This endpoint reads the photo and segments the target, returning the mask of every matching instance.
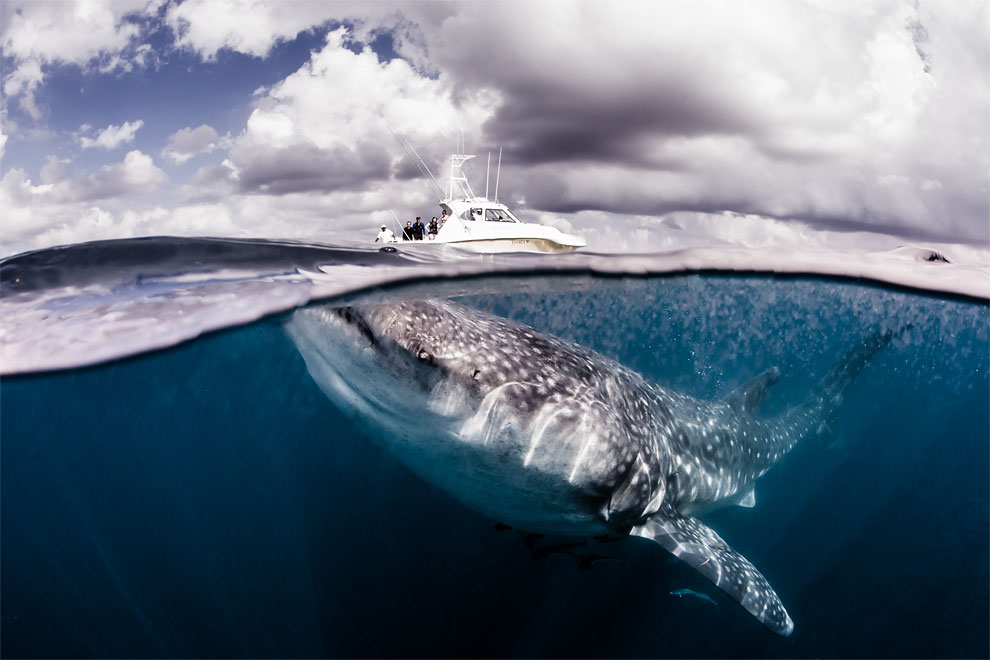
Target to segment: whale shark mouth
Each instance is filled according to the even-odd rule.
[[[335,316],[346,324],[356,330],[369,341],[372,347],[376,347],[379,343],[375,335],[367,321],[358,309],[349,306],[339,307],[328,308],[327,311]]]
[[[404,375],[412,383],[416,383],[425,391],[430,392],[440,378],[457,377],[442,360],[437,359],[432,348],[417,343],[408,345],[399,336],[390,336],[390,330],[394,330],[397,316],[389,306],[383,305],[363,309],[355,306],[324,307],[322,311],[324,318],[334,323],[348,334],[353,342],[377,354],[380,366],[384,366]]]
[[[438,353],[438,346],[427,337],[423,336],[415,340],[402,336],[401,328],[404,318],[402,310],[386,304],[365,308],[352,306],[326,307],[324,312],[328,317],[339,321],[342,326],[349,328],[359,336],[368,342],[368,346],[385,358],[396,361],[410,360],[452,377],[459,378],[469,384],[474,379],[458,373]]]

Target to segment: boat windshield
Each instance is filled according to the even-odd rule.
[[[503,222],[519,222],[507,209],[489,208],[485,210],[485,218],[488,221]]]

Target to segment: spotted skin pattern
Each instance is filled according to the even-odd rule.
[[[890,341],[890,334],[877,335],[852,351],[829,373],[816,397],[780,417],[765,419],[755,416],[764,394],[780,375],[775,369],[759,375],[722,402],[701,401],[649,383],[635,372],[587,348],[450,301],[404,301],[371,306],[307,308],[296,312],[287,327],[315,380],[331,398],[356,417],[378,423],[384,443],[421,476],[487,516],[530,532],[579,535],[630,534],[655,541],[704,575],[772,631],[781,635],[790,635],[794,624],[764,575],[691,514],[719,505],[746,502],[755,482],[802,438],[825,431],[844,390],[874,353]]]

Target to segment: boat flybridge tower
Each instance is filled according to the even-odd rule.
[[[406,138],[388,127],[406,151],[416,162],[425,180],[438,199],[441,210],[438,232],[420,241],[402,241],[408,245],[452,245],[475,252],[487,253],[504,252],[534,252],[547,253],[571,251],[587,245],[585,239],[561,232],[557,228],[539,224],[522,222],[505,205],[498,202],[498,187],[500,171],[501,151],[496,175],[495,200],[487,198],[490,175],[490,153],[485,197],[475,195],[463,170],[463,164],[476,156],[461,153],[449,156],[449,176],[443,188]]]
[[[475,196],[466,177],[463,172],[462,167],[463,163],[475,157],[474,155],[462,155],[454,154],[450,156],[450,175],[448,181],[447,199],[463,198],[464,199],[473,199]]]

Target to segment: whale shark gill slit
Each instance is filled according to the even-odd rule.
[[[378,432],[372,434],[419,476],[479,513],[528,533],[579,536],[637,536],[654,541],[701,573],[773,632],[788,636],[795,625],[764,575],[694,516],[713,507],[735,504],[753,506],[753,485],[803,438],[829,433],[845,390],[877,352],[889,344],[896,333],[878,333],[867,338],[840,359],[808,401],[771,418],[756,415],[768,388],[780,378],[776,367],[761,373],[722,401],[704,401],[652,384],[634,371],[583,346],[450,301],[408,300],[375,305],[313,306],[297,310],[285,325],[316,383],[345,413]]]

